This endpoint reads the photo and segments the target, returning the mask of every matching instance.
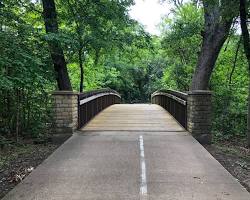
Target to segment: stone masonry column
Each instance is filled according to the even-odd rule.
[[[53,138],[56,142],[67,138],[71,135],[72,135],[73,131],[77,129],[78,123],[78,93],[77,93],[70,91],[54,91],[52,94],[53,115]]]
[[[211,97],[211,91],[203,90],[197,90],[193,91],[189,91],[188,93],[187,106],[187,130],[202,144],[210,144],[212,139],[211,132],[211,116],[212,112]]]

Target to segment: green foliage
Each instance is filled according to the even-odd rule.
[[[48,102],[49,98],[49,93],[54,87],[54,77],[52,69],[51,71],[50,61],[46,44],[43,39],[43,35],[39,28],[33,25],[34,20],[38,20],[33,11],[28,11],[30,5],[29,1],[4,1],[4,6],[0,10],[1,13],[0,18],[1,23],[0,36],[0,114],[0,130],[1,134],[13,135],[18,126],[18,132],[24,134],[35,135],[47,125],[48,119],[49,106]]]
[[[167,57],[169,62],[166,70],[164,73],[164,82],[168,82],[169,85],[164,85],[165,87],[172,88],[172,87],[179,90],[187,91],[189,88],[194,68],[196,64],[199,50],[201,42],[201,33],[203,25],[203,17],[202,10],[198,8],[193,3],[185,4],[174,12],[173,17],[169,17],[164,19],[161,26],[163,30],[162,37],[162,47],[164,50],[163,54]]]
[[[155,90],[160,87],[160,83],[163,73],[163,69],[165,66],[164,59],[158,55],[159,47],[159,38],[153,38],[150,41],[148,37],[140,37],[138,36],[131,45],[125,45],[123,49],[121,50],[117,48],[110,54],[102,58],[100,64],[103,68],[103,81],[102,87],[109,87],[116,90],[122,94],[123,100],[125,102],[131,103],[142,102],[149,102],[151,93]]]
[[[238,56],[235,64],[235,54],[238,44],[240,37],[236,35],[231,37],[229,43],[223,48],[217,61],[216,69],[213,74],[211,82],[211,88],[214,93],[213,106],[214,111],[213,116],[214,131],[216,135],[216,139],[229,139],[233,137],[245,137],[247,125],[247,109],[248,87],[248,82],[249,80],[247,66],[247,62],[245,58],[242,45],[240,46]]]

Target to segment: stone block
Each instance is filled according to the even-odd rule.
[[[73,132],[77,127],[78,105],[78,94],[70,91],[56,91],[52,93],[52,102],[54,115],[53,124],[54,130],[54,134],[72,134]]]
[[[211,92],[209,91],[198,90],[196,91],[192,91],[188,92],[187,105],[187,128],[190,133],[201,143],[206,144],[210,144],[211,142],[211,118],[212,114],[211,99]]]

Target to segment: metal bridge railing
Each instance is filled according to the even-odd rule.
[[[154,92],[151,96],[151,101],[153,104],[157,104],[161,106],[169,112],[186,130],[187,128],[187,99],[188,95],[185,93],[172,90],[161,90]]]
[[[101,111],[111,105],[120,103],[121,101],[121,96],[115,91],[111,89],[100,89],[98,90],[97,90],[81,93],[78,96],[78,126],[79,130],[82,127],[96,115]]]

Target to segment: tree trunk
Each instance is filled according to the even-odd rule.
[[[83,90],[84,84],[83,86],[84,82],[84,71],[83,66],[82,49],[83,51],[82,47],[80,47],[78,53],[79,60],[80,74],[80,92],[83,92]]]
[[[11,108],[11,98],[10,93],[7,89],[6,104],[7,110],[6,114],[7,124],[8,129],[8,133],[11,133],[12,129],[11,120],[12,117],[10,116],[12,115]]]
[[[72,91],[72,89],[67,69],[65,58],[63,52],[63,50],[59,41],[54,39],[50,40],[48,40],[48,44],[50,49],[50,52],[54,67],[56,74],[57,83],[59,91],[60,90],[68,90]],[[46,32],[48,35],[50,33],[54,34],[58,34],[58,26],[56,9],[54,0],[42,0],[43,8],[43,15],[45,24]]]
[[[191,90],[204,90],[208,89],[209,81],[214,67],[219,54],[222,47],[229,33],[230,29],[233,19],[233,17],[227,17],[223,20],[220,11],[219,2],[206,0],[203,1],[204,7],[204,15],[205,21],[203,37],[202,45],[195,71],[192,79]]]
[[[17,108],[16,113],[16,140],[17,144],[19,142],[19,138],[20,124],[20,92],[18,88],[16,92],[17,98],[17,105],[16,110]]]
[[[248,89],[249,87],[248,94],[248,109],[247,124],[247,144],[249,148],[250,146],[250,81],[249,84]]]
[[[212,33],[211,36],[205,37],[202,44],[201,52],[199,55],[197,64],[195,72],[193,77],[192,80],[191,90],[204,90],[208,89],[209,81],[214,67],[220,51],[226,39],[227,33],[223,31],[222,31],[218,33]],[[217,36],[214,35],[217,34]]]
[[[97,67],[100,57],[100,53],[101,49],[99,48],[97,49],[95,49],[95,56],[94,63],[94,67]]]
[[[247,13],[247,7],[246,0],[240,0],[240,16],[241,26],[243,41],[245,54],[248,62],[249,74],[250,75],[250,42],[249,33],[247,25],[247,18],[248,20]],[[248,102],[248,112],[247,129],[248,145],[250,148],[250,83],[249,81],[249,85]],[[250,80],[250,76],[249,77]]]

